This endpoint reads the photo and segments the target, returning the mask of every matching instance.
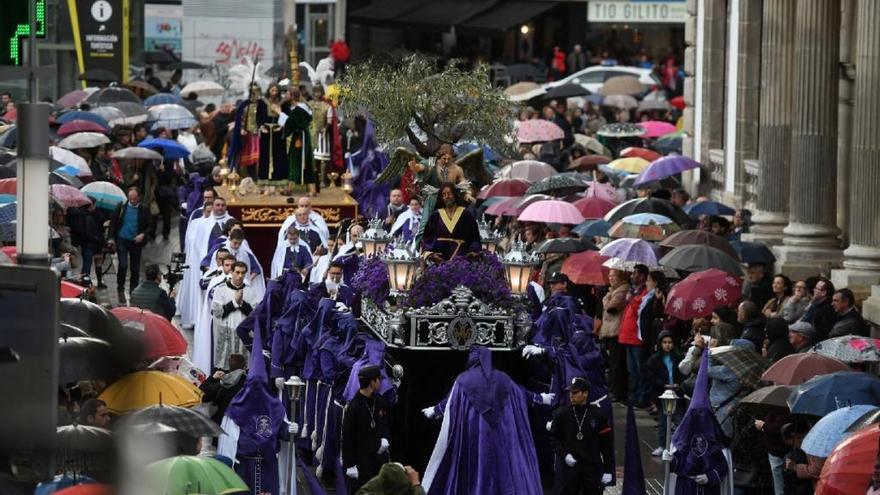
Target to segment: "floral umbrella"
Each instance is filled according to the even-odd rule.
[[[611,258],[616,258],[624,262],[635,263],[640,263],[651,266],[657,265],[657,254],[654,245],[646,241],[639,239],[617,239],[604,246],[600,251],[601,255]]]
[[[91,200],[82,192],[78,189],[72,186],[64,184],[52,184],[50,187],[50,195],[62,204],[66,208],[82,206],[90,204]]]
[[[853,363],[876,362],[880,361],[880,339],[877,339],[855,335],[847,335],[839,337],[831,338],[818,343],[813,349],[813,351],[822,355],[834,358],[847,363]]]
[[[642,213],[625,217],[613,225],[609,232],[609,236],[613,238],[635,238],[653,241],[659,241],[678,231],[680,227],[667,217],[660,215],[648,213]]]
[[[689,320],[710,315],[715,309],[721,306],[726,306],[739,300],[741,296],[742,283],[741,279],[728,274],[716,269],[710,269],[704,271],[691,274],[674,286],[667,297],[666,314],[682,320]]]
[[[539,119],[534,119],[520,122],[517,131],[517,140],[521,143],[535,143],[559,140],[564,138],[564,132],[559,126],[552,122]]]

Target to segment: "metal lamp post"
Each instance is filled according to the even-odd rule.
[[[379,254],[384,251],[393,239],[391,235],[385,231],[383,221],[377,217],[369,221],[369,227],[360,238],[364,246],[364,252],[365,256],[370,257]]]
[[[291,438],[288,443],[288,452],[287,465],[285,471],[286,480],[285,487],[287,488],[286,495],[297,495],[297,490],[295,452],[295,438]],[[289,388],[289,399],[290,403],[289,407],[290,421],[295,423],[297,415],[297,406],[305,383],[299,377],[294,375],[289,378],[284,384]]]
[[[418,265],[419,261],[418,257],[411,251],[402,245],[398,244],[390,251],[386,251],[382,258],[388,269],[390,292],[393,294],[400,294],[408,292],[412,285]]]
[[[666,417],[666,440],[664,448],[668,451],[671,444],[671,437],[673,416],[676,410],[679,397],[672,389],[666,389],[663,394],[658,397],[661,401]],[[665,476],[664,481],[664,486],[668,486],[670,470],[670,462],[664,461]]]
[[[479,231],[481,239],[482,249],[494,253],[496,252],[497,245],[501,237],[497,231],[492,231],[491,226],[486,220],[484,216],[478,224]]]
[[[534,254],[526,253],[524,244],[519,240],[513,244],[510,251],[503,257],[502,262],[505,267],[506,276],[511,288],[511,292],[515,295],[525,295],[534,269],[539,263],[538,257]]]

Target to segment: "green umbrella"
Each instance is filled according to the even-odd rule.
[[[225,495],[235,493],[247,492],[249,488],[233,470],[221,462],[212,458],[193,456],[177,456],[152,463],[147,466],[147,472],[152,485],[152,493],[164,495],[187,495],[192,494],[215,495]]]

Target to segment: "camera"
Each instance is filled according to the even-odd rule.
[[[181,252],[171,253],[171,264],[166,265],[167,271],[163,276],[164,280],[168,283],[169,290],[173,290],[176,285],[182,280],[184,270],[190,268],[184,264],[186,258],[185,253]]]

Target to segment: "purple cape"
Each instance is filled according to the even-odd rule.
[[[530,338],[531,342],[536,345],[548,347],[562,343],[569,342],[574,329],[573,322],[575,315],[569,308],[563,307],[551,307],[543,311],[541,315],[533,326],[532,334]]]
[[[627,410],[625,456],[623,485],[621,495],[646,495],[646,489],[644,473],[640,455],[640,446],[637,428],[634,413],[633,405],[629,403]]]
[[[359,388],[358,374],[361,368],[365,366],[380,366],[381,384],[378,393],[384,395],[393,388],[392,384],[386,373],[384,364],[385,344],[381,341],[371,338],[366,338],[365,345],[362,357],[353,363],[343,394],[343,398],[347,401],[351,401],[358,392]],[[393,405],[393,402],[389,401],[389,406]]]
[[[350,156],[348,165],[351,172],[355,177],[353,184],[355,193],[355,198],[358,202],[361,214],[366,218],[371,218],[377,215],[383,215],[390,190],[389,185],[378,183],[374,181],[382,172],[389,163],[389,158],[384,152],[380,151],[374,137],[375,133],[375,125],[368,119],[365,127],[363,139],[360,149]]]

